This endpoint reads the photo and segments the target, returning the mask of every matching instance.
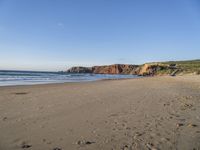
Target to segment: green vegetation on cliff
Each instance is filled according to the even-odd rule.
[[[173,61],[163,62],[159,64],[169,65],[173,66],[173,65],[177,68],[174,70],[177,70],[177,74],[181,74],[180,73],[184,74],[191,73],[200,74],[200,59],[196,60],[192,60],[182,61]],[[167,70],[163,70],[163,72],[168,72],[172,71],[169,69],[165,69]]]

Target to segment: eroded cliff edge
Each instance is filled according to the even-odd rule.
[[[67,70],[67,73],[86,73],[103,74],[127,74],[138,75],[147,76],[154,75],[158,74],[158,72],[163,70],[170,69],[170,66],[166,65],[156,64],[149,64],[139,65],[135,65],[113,64],[115,65],[99,66],[87,67],[83,67],[77,66],[79,67],[73,67]],[[176,70],[175,69],[175,68],[171,68],[171,70]],[[173,71],[169,71],[171,72]]]
[[[162,75],[168,75],[185,74],[189,73],[200,74],[200,60],[193,60],[191,61],[179,61],[155,63],[148,63],[141,65],[118,64],[110,65],[99,66],[87,67],[79,67],[81,66],[73,67],[71,68],[66,71],[68,73],[85,73],[104,74],[128,74],[145,76]]]

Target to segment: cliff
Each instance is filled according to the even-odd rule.
[[[92,67],[92,72],[96,74],[135,74],[135,70],[139,67],[136,65],[128,65],[118,64],[114,64],[116,65],[101,66],[96,66]]]
[[[93,73],[92,70],[92,68],[90,67],[73,67],[69,69],[68,68],[67,73]]]
[[[84,67],[73,67],[68,70],[67,69],[67,73],[85,73],[104,74],[129,74],[145,76],[162,75],[171,75],[173,76],[177,74],[186,74],[191,73],[200,74],[200,60],[194,60],[190,61],[181,61],[165,62],[147,63],[142,65],[138,65],[118,64],[102,66]]]
[[[167,70],[168,71],[170,71],[166,74],[171,74],[171,72],[177,68],[173,67],[175,68],[170,67],[170,65],[159,64],[157,63],[153,63],[151,64],[145,64],[141,66],[139,70],[138,75],[147,76],[158,75],[165,74]]]
[[[135,74],[135,72],[138,67],[137,65],[128,65],[120,64],[116,64],[114,65],[101,66],[85,67],[73,67],[68,70],[67,69],[67,73],[86,73],[103,74]]]
[[[73,67],[68,70],[67,69],[67,73],[86,73],[103,74],[130,74],[134,75],[149,76],[161,74],[163,70],[172,70],[170,69],[169,65],[157,64],[151,64],[137,65],[131,65],[117,64],[113,64],[115,65],[99,66],[87,67],[83,67],[77,66],[79,67]],[[171,72],[173,71],[169,71]]]

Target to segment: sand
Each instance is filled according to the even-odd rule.
[[[171,149],[186,150],[196,150],[200,149],[200,76],[194,76],[163,77],[149,77],[137,79],[109,80],[81,83],[71,83],[42,85],[22,86],[0,87],[0,150],[19,150],[23,149],[34,150],[144,150],[154,150],[158,149],[165,150]]]

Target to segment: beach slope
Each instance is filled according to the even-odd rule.
[[[160,149],[164,150],[173,149],[187,150],[191,149],[200,149],[200,76],[183,76],[171,77],[167,76],[159,77],[149,77],[136,79],[110,80],[80,83],[71,83],[42,85],[22,86],[0,87],[0,150],[19,150],[23,149],[38,150],[74,150],[78,149],[83,150],[133,150]]]

